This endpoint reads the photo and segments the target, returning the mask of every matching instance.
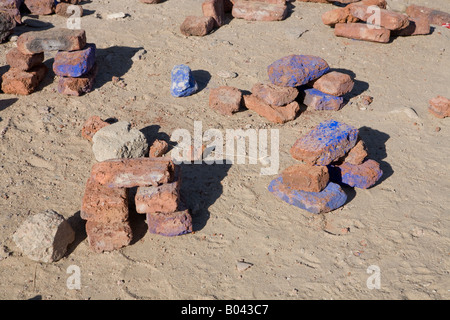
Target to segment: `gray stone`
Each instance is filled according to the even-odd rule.
[[[145,156],[147,154],[149,146],[147,141],[143,133],[137,129],[131,128],[131,124],[125,121],[120,121],[105,127],[96,132],[92,139],[93,143],[92,150],[97,161],[101,162],[106,160],[126,158],[137,158]]]
[[[29,258],[36,261],[48,263],[57,261],[63,257],[66,253],[68,245],[75,240],[75,233],[70,225],[63,216],[52,210],[49,210],[33,215],[26,219],[13,235],[13,240],[19,249]]]

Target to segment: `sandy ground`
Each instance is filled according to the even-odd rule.
[[[330,4],[293,3],[289,18],[280,22],[250,22],[235,19],[206,37],[183,37],[178,29],[186,15],[201,15],[201,0],[169,0],[157,5],[145,5],[138,1],[96,0],[82,4],[87,14],[81,20],[89,41],[98,46],[99,73],[94,91],[82,97],[68,97],[57,93],[54,72],[49,73],[37,92],[27,96],[0,95],[0,245],[0,299],[412,299],[450,299],[450,220],[449,119],[438,120],[427,112],[428,100],[438,95],[450,97],[450,30],[437,26],[431,35],[395,39],[389,45],[335,38],[332,29],[322,24],[320,15],[334,7]],[[171,239],[146,233],[143,216],[134,216],[135,239],[131,245],[115,252],[96,254],[89,249],[79,212],[85,183],[95,162],[89,142],[81,137],[82,123],[92,115],[129,121],[149,137],[169,138],[175,128],[184,128],[192,132],[194,121],[202,121],[203,129],[280,129],[280,170],[296,162],[288,153],[296,139],[320,122],[332,118],[356,126],[369,149],[370,157],[380,162],[384,173],[382,180],[370,190],[346,189],[349,199],[346,205],[330,214],[314,215],[287,204],[269,194],[267,187],[273,176],[260,175],[261,165],[184,165],[183,196],[193,212],[195,233]],[[222,116],[208,108],[209,89],[225,84],[249,91],[254,83],[268,80],[266,68],[273,61],[289,54],[309,54],[323,57],[333,69],[340,69],[355,76],[356,88],[346,97],[351,101],[339,112],[303,112],[296,120],[283,125],[272,124],[251,111],[244,110],[230,117]],[[27,215],[52,208],[66,217],[77,232],[77,238],[64,259],[52,264],[37,263],[22,255],[12,240],[12,235]],[[170,69],[180,63],[189,64],[202,89],[188,98],[173,98],[170,94]],[[81,273],[81,289],[72,291],[66,284],[70,265],[79,266]],[[369,289],[367,268],[378,265],[381,277],[381,289]],[[450,13],[449,0],[414,0],[415,4],[431,6]],[[55,15],[38,17],[56,27],[64,27],[67,19]],[[16,44],[9,42],[0,45],[0,64],[2,72],[6,71],[5,53]],[[369,107],[362,109],[357,99],[361,93],[375,98]],[[107,13],[126,12],[128,17],[118,20],[106,20]],[[133,62],[131,58],[143,47],[146,51],[145,60]],[[252,262],[252,267],[242,272],[236,269],[237,261]],[[225,79],[217,75],[221,71],[236,72],[237,78]],[[388,1],[396,10],[413,1]],[[113,76],[120,77],[126,85],[123,89],[110,81]],[[19,34],[36,28],[22,27],[15,31]],[[52,67],[52,53],[46,56],[46,65]]]

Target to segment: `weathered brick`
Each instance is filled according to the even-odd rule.
[[[32,14],[41,15],[49,15],[53,13],[54,13],[55,4],[55,0],[24,0],[25,4]]]
[[[333,71],[322,76],[318,79],[313,81],[309,85],[318,90],[329,95],[340,96],[350,92],[354,86],[354,82],[350,76],[344,73]]]
[[[304,98],[303,99],[303,103],[311,110],[331,110],[338,111],[343,107],[344,101],[342,97],[340,97],[324,93],[316,89],[313,88],[304,90],[302,94]]]
[[[156,139],[150,147],[149,150],[149,157],[162,157],[168,150],[169,146],[167,142],[163,140],[160,140]]]
[[[2,76],[2,89],[4,93],[20,95],[26,95],[30,94],[35,91],[38,86],[48,72],[48,68],[43,64],[31,68],[29,71],[24,71],[17,69],[12,68]]]
[[[294,101],[297,97],[299,93],[297,88],[278,86],[271,83],[258,83],[253,86],[251,90],[254,95],[268,104],[274,106],[284,106],[289,104]]]
[[[346,203],[347,197],[345,193],[339,185],[331,182],[327,185],[325,189],[320,192],[307,192],[293,189],[284,184],[282,176],[279,176],[270,182],[268,189],[270,192],[282,200],[289,204],[308,211],[315,214],[330,212],[340,207]]]
[[[166,183],[159,186],[141,187],[138,188],[135,198],[136,210],[139,213],[172,213],[178,210],[179,202],[179,197],[180,181],[176,181],[171,183]]]
[[[0,3],[0,22],[3,18],[3,14],[6,14],[11,17],[14,22],[20,24],[22,23],[21,20],[22,19],[20,10],[19,10],[23,2],[23,0],[2,0]]]
[[[56,5],[55,9],[55,13],[58,15],[65,17],[70,17],[75,14],[77,14],[77,17],[82,17],[83,15],[83,9],[81,5],[77,5],[68,3],[61,2]]]
[[[428,109],[430,113],[439,118],[441,118],[450,117],[450,101],[449,99],[442,96],[437,96],[429,101],[429,105],[430,104]]]
[[[246,107],[250,110],[254,111],[260,115],[264,117],[270,121],[281,124],[295,119],[300,109],[299,104],[295,101],[285,106],[272,106],[265,103],[265,102],[254,95],[244,95],[244,102]]]
[[[78,96],[82,95],[91,91],[94,85],[96,76],[98,71],[98,65],[94,64],[90,71],[84,75],[79,77],[59,77],[58,84],[58,92],[65,95]]]
[[[339,37],[344,37],[352,39],[384,43],[388,43],[390,40],[390,30],[386,29],[382,27],[374,28],[370,28],[367,24],[363,23],[339,23],[335,25],[334,34]]]
[[[326,12],[321,16],[322,20],[322,22],[326,25],[333,26],[337,24],[338,23],[353,23],[361,20],[357,19],[359,18],[353,17],[350,13],[348,5],[347,7],[339,8],[334,9]]]
[[[355,165],[345,162],[339,165],[329,165],[328,167],[330,176],[330,180],[337,183],[342,183],[354,187],[365,189],[372,187],[381,177],[383,173],[380,167],[379,163],[374,160],[367,160],[359,165]]]
[[[286,4],[272,3],[261,1],[238,0],[233,4],[232,14],[234,18],[239,18],[252,21],[277,21],[284,20],[287,15],[287,8]]]
[[[25,54],[39,53],[49,51],[67,51],[80,50],[84,48],[86,44],[86,35],[84,30],[56,28],[43,31],[37,31],[27,32],[19,36],[17,42],[17,48]]]
[[[233,87],[227,86],[223,86],[211,89],[209,99],[209,106],[221,114],[226,115],[231,115],[234,113],[239,111],[242,101],[242,92],[238,89]]]
[[[146,214],[148,229],[149,233],[162,235],[170,237],[177,236],[193,232],[192,231],[192,218],[188,209],[185,210],[177,211],[173,213],[148,213]]]
[[[223,0],[207,0],[202,3],[202,7],[203,15],[207,17],[211,17],[213,18],[215,23],[215,27],[219,27],[223,25],[225,22],[225,17],[224,4]]]
[[[85,48],[80,50],[72,51],[58,51],[54,58],[53,69],[56,75],[60,76],[69,77],[79,77],[89,72],[95,63],[95,56],[96,48],[95,44],[87,44]]]
[[[44,60],[44,53],[33,54],[29,55],[28,54],[24,54],[16,48],[12,48],[6,55],[6,62],[11,68],[15,68],[23,71],[27,71],[36,66],[41,65]]]
[[[358,165],[362,164],[368,155],[364,142],[360,139],[356,144],[348,153],[344,158],[343,161],[354,165]]]
[[[310,192],[319,192],[323,190],[327,186],[329,181],[329,177],[328,170],[326,166],[313,166],[302,164],[298,164],[291,166],[282,171],[281,176],[285,185],[292,189]]]
[[[326,61],[319,57],[306,55],[290,55],[273,62],[268,68],[268,75],[270,80],[273,84],[281,86],[294,87],[300,86],[318,78],[329,71],[329,67]]]
[[[81,133],[82,137],[90,141],[92,141],[92,139],[96,132],[102,128],[109,125],[109,123],[104,121],[98,116],[91,116],[84,124],[82,128]]]
[[[413,5],[407,6],[406,13],[410,18],[417,18],[422,17],[428,20],[429,25],[430,24],[442,26],[440,25],[450,22],[450,13],[448,13],[441,11],[421,6]]]
[[[128,221],[111,223],[104,223],[92,221],[86,221],[86,230],[88,242],[91,249],[98,253],[106,251],[113,251],[121,248],[125,246],[129,245],[132,239],[132,230],[130,226]]]
[[[389,30],[397,30],[405,28],[409,25],[409,21],[407,16],[403,14],[388,10],[380,8],[377,14],[379,13],[379,26]],[[373,10],[370,9],[369,6],[358,3],[349,5],[349,11],[351,15],[363,21],[368,21],[374,14]],[[369,22],[374,23],[378,22],[376,20]]]
[[[343,156],[351,149],[355,146],[358,136],[358,130],[353,127],[335,120],[329,120],[319,124],[308,133],[301,137],[295,142],[290,151],[291,155],[296,159],[302,161],[310,165],[327,165]]]
[[[81,2],[83,1],[81,0],[60,0],[60,2],[65,3],[74,4],[72,5],[77,5]]]
[[[215,22],[214,18],[210,17],[206,17],[188,16],[181,25],[180,28],[181,33],[186,36],[204,36],[208,34],[214,27]]]
[[[416,18],[409,18],[410,21],[409,26],[403,29],[392,31],[391,34],[395,36],[407,36],[422,35],[426,35],[430,34],[431,30],[431,28],[427,18],[423,17],[420,17]]]

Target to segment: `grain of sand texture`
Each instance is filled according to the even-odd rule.
[[[292,2],[289,16],[281,22],[249,22],[228,17],[225,25],[205,37],[184,37],[178,29],[187,15],[202,15],[201,0],[169,0],[151,6],[138,1],[94,0],[82,3],[86,14],[80,22],[86,31],[88,42],[97,44],[99,72],[94,90],[81,97],[65,97],[56,91],[57,79],[51,70],[36,92],[28,96],[0,95],[0,299],[29,299],[37,296],[43,299],[267,299],[275,300],[334,299],[450,299],[450,164],[450,118],[438,119],[428,112],[428,101],[438,95],[450,97],[450,30],[436,25],[431,36],[398,37],[386,45],[334,37],[332,29],[321,22],[321,14],[335,7],[330,4]],[[369,150],[369,157],[380,162],[385,175],[377,185],[367,190],[345,188],[350,198],[342,208],[326,214],[314,215],[287,204],[270,194],[267,187],[273,176],[260,174],[261,165],[240,164],[226,165],[184,165],[183,196],[193,215],[195,233],[171,238],[146,233],[144,216],[134,216],[135,239],[131,245],[113,252],[97,254],[90,250],[79,213],[85,184],[95,161],[91,143],[80,136],[83,123],[92,115],[127,121],[150,137],[168,140],[175,129],[183,128],[193,132],[194,121],[201,121],[204,129],[280,129],[280,171],[296,162],[288,152],[296,139],[320,122],[333,118],[357,127]],[[255,83],[268,80],[267,65],[288,54],[308,54],[323,57],[332,68],[344,70],[355,78],[356,84],[345,107],[337,112],[303,112],[296,120],[283,124],[273,124],[248,109],[225,117],[208,108],[210,88],[226,85],[249,91]],[[77,239],[63,259],[51,264],[35,262],[22,255],[11,236],[27,216],[52,208],[67,218],[77,232]],[[200,92],[185,99],[170,96],[170,72],[175,64],[189,64],[199,84]],[[446,0],[388,1],[392,9],[401,10],[413,3],[450,12],[450,2]],[[67,268],[72,265],[80,266],[82,288],[73,291],[67,287]],[[378,265],[381,273],[381,288],[369,289],[367,268]],[[66,18],[53,15],[34,17],[55,27],[66,27]],[[6,72],[5,54],[16,44],[7,42],[0,45],[0,71]],[[360,103],[360,95],[373,96],[373,103],[366,107]],[[252,266],[244,271],[236,270],[238,261],[250,262]],[[133,61],[132,57],[143,47],[147,52],[142,60]],[[125,18],[107,20],[107,14],[125,12]],[[45,64],[51,69],[54,53],[46,53]],[[237,78],[223,78],[224,71],[237,73]],[[17,27],[16,34],[40,28]],[[119,85],[111,80],[113,76],[121,78]]]

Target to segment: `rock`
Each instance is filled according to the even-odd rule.
[[[294,87],[301,86],[318,78],[329,71],[329,67],[326,61],[321,58],[315,56],[301,55],[291,55],[280,59],[271,64],[268,68],[268,73],[270,81],[274,84],[279,86]]]
[[[59,77],[57,90],[60,93],[65,95],[78,96],[91,92],[95,83],[96,76],[98,71],[98,66],[96,62],[91,70],[82,76],[78,77]]]
[[[177,97],[184,97],[189,96],[193,94],[198,91],[198,86],[193,76],[190,68],[186,65],[177,65],[172,69],[171,76],[172,83],[171,86],[171,92],[172,96]]]
[[[76,5],[68,3],[61,2],[56,5],[55,9],[55,13],[60,16],[62,16],[68,18],[77,13],[77,17],[82,17],[83,15],[83,9],[81,5]]]
[[[213,17],[204,17],[188,16],[181,25],[180,28],[181,33],[186,36],[204,36],[208,34],[214,27],[215,21]]]
[[[347,38],[361,40],[374,42],[389,43],[391,31],[382,27],[376,28],[370,28],[367,24],[363,23],[339,23],[335,25],[334,32],[336,36],[341,37],[345,37]]]
[[[267,119],[272,122],[281,124],[295,119],[300,109],[299,104],[295,101],[285,106],[278,107],[269,105],[262,100],[258,98],[254,95],[244,95],[244,101],[245,107],[257,113],[261,116]]]
[[[149,152],[149,157],[162,157],[168,150],[169,146],[167,142],[165,141],[156,139],[150,147]]]
[[[12,18],[11,21],[12,22],[14,21],[15,23],[20,24],[22,23],[22,19],[20,10],[19,10],[23,2],[23,0],[4,0],[0,2],[0,25],[4,22],[2,22],[4,15],[7,15]],[[0,26],[0,42],[4,40],[1,39],[2,35],[2,26]],[[9,30],[12,30],[13,26],[12,28]]]
[[[182,235],[192,232],[192,218],[188,209],[185,210],[177,211],[173,213],[148,213],[146,214],[148,229],[149,233],[162,235],[170,237]]]
[[[207,0],[202,3],[202,7],[203,15],[207,17],[212,17],[214,20],[214,26],[218,28],[222,26],[225,22],[225,17],[224,4],[223,0]]]
[[[28,54],[24,54],[16,48],[12,48],[6,55],[6,63],[12,68],[18,69],[23,71],[27,71],[34,67],[35,67],[43,63],[44,59],[44,53],[33,54],[29,55]]]
[[[322,76],[318,79],[313,81],[309,85],[318,90],[326,94],[337,96],[342,96],[352,91],[354,86],[354,82],[349,75],[336,71],[332,71]]]
[[[66,254],[68,245],[74,241],[75,237],[75,233],[69,223],[65,220],[63,216],[52,210],[48,210],[29,217],[25,220],[13,235],[13,239],[18,248],[29,258],[36,261],[48,263],[58,261]]]
[[[316,89],[312,88],[311,89],[307,89],[301,94],[305,97],[303,99],[303,103],[307,106],[309,110],[331,110],[338,111],[343,107],[344,103],[344,98],[324,93]]]
[[[405,28],[409,25],[409,21],[407,16],[403,14],[388,10],[380,8],[377,13],[380,17],[378,26],[374,23],[378,20],[369,21],[373,26],[377,26],[382,27],[389,30],[399,30]],[[349,6],[349,11],[352,16],[366,22],[374,15],[374,11],[369,8],[369,6],[358,3],[356,3]]]
[[[428,109],[430,113],[439,118],[441,118],[450,117],[450,101],[449,99],[442,96],[437,96],[429,101],[429,105],[430,104]]]
[[[0,43],[4,41],[12,32],[12,31],[16,25],[16,21],[13,16],[5,12],[0,12]]]
[[[135,196],[136,212],[144,214],[149,213],[171,213],[177,211],[179,204],[179,193],[180,185],[179,181],[176,181],[172,183],[166,183],[159,186],[139,187]]]
[[[353,23],[359,21],[359,19],[355,17],[353,17],[350,13],[348,5],[347,7],[339,8],[334,9],[326,12],[321,16],[322,20],[322,21],[325,25],[334,26],[338,23]]]
[[[104,121],[98,116],[91,116],[84,124],[82,128],[81,133],[82,137],[90,141],[92,141],[92,139],[95,133],[102,128],[109,125],[110,124]]]
[[[49,15],[53,13],[54,13],[55,5],[55,1],[53,0],[24,0],[24,2],[28,9],[30,10],[31,14],[42,15]]]
[[[415,18],[409,18],[410,23],[409,24],[406,28],[392,31],[391,34],[394,36],[409,36],[422,35],[426,35],[430,34],[431,30],[431,29],[430,25],[428,21],[429,20],[424,17],[419,17]]]
[[[91,70],[95,63],[96,52],[96,48],[95,44],[87,44],[85,48],[80,50],[72,51],[58,51],[55,56],[53,66],[53,70],[56,75],[64,77],[79,77],[84,75]]]
[[[236,265],[236,269],[240,272],[242,272],[252,267],[253,265],[253,264],[248,262],[242,261],[238,261]]]
[[[136,54],[130,59],[134,62],[137,62],[138,61],[146,59],[145,58],[146,53],[147,55],[147,51],[144,49],[140,49],[140,50],[136,52]]]
[[[295,88],[278,86],[271,83],[258,83],[253,86],[251,90],[254,95],[268,104],[274,106],[284,106],[289,104],[293,102],[297,98],[299,91]]]
[[[237,73],[229,71],[223,70],[221,70],[217,72],[217,74],[220,78],[229,79],[235,78],[239,75]]]
[[[128,221],[111,223],[107,224],[102,223],[93,221],[86,221],[86,230],[88,242],[91,249],[98,253],[106,251],[113,251],[121,248],[130,244],[133,236],[132,234],[132,230]]]
[[[232,17],[237,18],[253,21],[278,21],[283,20],[286,18],[288,10],[287,11],[287,6],[284,1],[277,1],[270,3],[266,1],[237,0],[234,4],[232,10]]]
[[[132,128],[130,123],[124,121],[120,121],[103,128],[96,132],[92,139],[93,143],[92,149],[95,157],[98,162],[112,159],[131,158],[138,158],[146,155],[149,147],[146,139],[143,133],[136,129]]]
[[[20,95],[26,95],[30,94],[35,91],[38,86],[48,72],[48,68],[43,64],[41,64],[32,68],[28,71],[23,71],[18,69],[12,68],[2,76],[2,90],[4,93]]]
[[[122,19],[126,17],[126,14],[123,12],[119,12],[117,13],[108,14],[107,16],[108,21],[109,20]]]
[[[328,185],[329,179],[329,175],[328,170],[326,166],[311,166],[303,164],[296,164],[285,169],[281,174],[282,179],[284,184],[291,189],[310,192],[321,192]]]
[[[223,115],[231,115],[239,111],[241,105],[242,99],[242,92],[238,89],[233,87],[227,86],[220,86],[222,87],[212,89],[210,90],[209,103],[210,107],[218,112]]]
[[[343,160],[345,162],[349,163],[353,165],[359,165],[363,163],[365,159],[368,155],[363,141],[359,140],[355,146],[350,150]]]
[[[438,25],[440,26],[446,23],[450,23],[450,13],[448,13],[441,11],[421,6],[413,5],[407,6],[406,13],[410,18],[417,18],[422,17],[427,20],[429,24]]]
[[[367,189],[373,186],[380,179],[383,174],[382,170],[380,168],[379,163],[373,160],[368,160],[359,165],[355,165],[345,162],[340,165],[329,165],[330,180],[337,183],[342,183],[350,186],[359,188],[363,189]]]

